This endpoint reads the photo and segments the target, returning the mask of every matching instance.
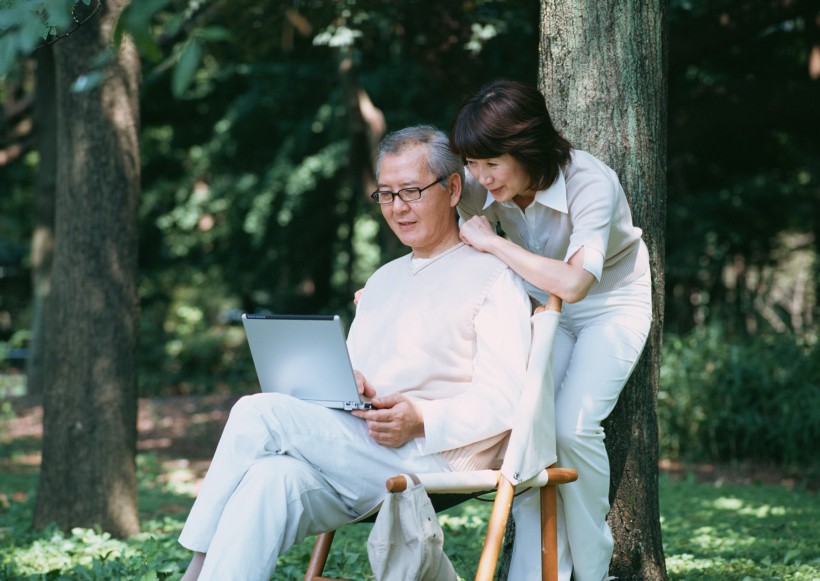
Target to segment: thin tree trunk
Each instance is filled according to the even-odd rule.
[[[54,46],[57,78],[58,160],[54,258],[49,318],[46,327],[43,457],[34,520],[36,528],[53,522],[62,528],[98,525],[117,536],[126,536],[137,532],[135,449],[136,441],[136,354],[138,327],[137,266],[137,211],[140,171],[138,134],[139,60],[132,43],[126,41],[105,67],[101,85],[79,92],[71,90],[77,78],[91,72],[92,63],[111,43],[113,25],[126,0],[110,0],[94,19]]]
[[[349,197],[345,201],[346,211],[343,218],[349,227],[345,250],[349,260],[347,271],[347,296],[352,297],[354,292],[360,288],[361,281],[356,280],[356,271],[360,269],[357,260],[354,238],[357,217],[361,214],[361,204],[370,204],[369,193],[376,189],[375,170],[378,143],[385,133],[385,119],[382,111],[373,105],[368,95],[358,82],[356,66],[352,56],[344,52],[340,58],[339,73],[347,113],[349,132],[349,144],[347,179],[351,190]]]
[[[613,0],[542,0],[540,85],[555,123],[576,148],[587,150],[609,164],[619,174],[628,196],[635,223],[642,228],[649,249],[653,280],[653,324],[645,351],[615,410],[605,424],[611,471],[610,497],[612,506],[609,518],[616,544],[610,573],[621,579],[666,579],[666,572],[662,548],[658,499],[658,441],[656,404],[661,352],[664,286],[663,267],[666,190],[666,4],[658,0],[617,2]]]
[[[27,394],[39,397],[44,393],[43,378],[44,316],[51,287],[51,271],[54,247],[54,218],[57,160],[56,132],[57,128],[55,68],[52,46],[45,46],[36,52],[36,95],[33,115],[39,159],[38,173],[35,194],[35,223],[31,247],[33,306],[31,337],[27,365]]]

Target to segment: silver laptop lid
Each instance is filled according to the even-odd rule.
[[[360,397],[346,345],[342,321],[338,315],[269,315],[243,314],[242,319],[261,389],[265,392],[283,393],[327,407],[346,410],[359,409],[369,409],[370,405]]]

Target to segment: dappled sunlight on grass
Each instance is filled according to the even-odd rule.
[[[734,551],[750,546],[755,542],[753,538],[747,537],[744,533],[735,531],[724,527],[707,526],[701,527],[694,531],[691,538],[691,543],[705,550],[711,550],[716,552],[727,551]]]
[[[142,480],[142,485],[148,488],[161,489],[174,494],[188,497],[192,499],[196,497],[202,478],[202,470],[185,459],[163,460],[159,459],[156,453],[138,454],[137,459],[138,468],[145,476]]]
[[[38,408],[26,409],[22,415],[3,417],[0,445],[0,581],[25,578],[94,579],[142,579],[178,581],[191,555],[177,543],[178,535],[196,496],[232,400],[228,398],[202,398],[203,411],[197,411],[194,398],[141,401],[141,453],[137,454],[138,482],[138,505],[143,533],[122,542],[98,530],[79,529],[66,533],[51,529],[39,532],[30,530],[39,468],[40,416]],[[660,493],[663,537],[670,581],[760,581],[774,579],[802,581],[820,581],[820,508],[815,487],[793,480],[787,486],[757,482],[751,469],[741,485],[727,483],[725,467],[714,466],[711,482],[702,482],[707,473],[670,472],[676,478],[660,475]],[[445,540],[444,548],[458,573],[466,580],[473,577],[492,503],[471,501],[439,514]],[[339,530],[325,571],[328,575],[360,581],[372,580],[365,544],[372,525],[359,524]],[[288,581],[302,580],[315,538],[309,537],[280,557],[274,579]],[[154,445],[170,440],[171,447]]]
[[[74,528],[69,535],[55,529],[46,531],[29,545],[16,550],[14,563],[17,575],[30,575],[43,572],[43,563],[47,562],[50,570],[70,569],[75,566],[91,567],[94,561],[102,555],[107,559],[116,560],[135,556],[139,549],[130,543],[114,539],[107,533],[86,529]]]
[[[660,479],[662,526],[667,567],[671,580],[720,579],[744,581],[775,579],[820,580],[820,546],[817,539],[816,524],[820,518],[820,506],[816,493],[799,490],[792,491],[776,485],[719,486],[695,483],[692,478],[677,483],[663,477]]]

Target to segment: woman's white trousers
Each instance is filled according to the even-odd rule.
[[[568,581],[572,573],[574,581],[601,581],[607,578],[613,547],[613,539],[606,519],[609,508],[609,462],[605,447],[602,423],[612,411],[622,390],[633,370],[645,345],[652,319],[650,275],[648,271],[642,278],[619,289],[605,293],[590,295],[574,305],[565,303],[553,350],[558,466],[577,469],[579,476],[576,482],[558,486],[558,530],[559,580]],[[509,581],[530,581],[541,579],[539,539],[540,503],[537,491],[529,491],[517,496],[512,509],[516,530]]]

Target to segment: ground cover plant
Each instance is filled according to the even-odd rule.
[[[190,555],[175,542],[231,403],[229,398],[178,398],[140,402],[139,506],[143,533],[122,542],[99,530],[77,528],[67,533],[52,529],[35,532],[30,529],[39,460],[39,408],[4,405],[0,441],[0,580],[179,580]],[[660,477],[662,526],[669,579],[689,581],[714,579],[744,581],[777,579],[820,580],[820,532],[816,525],[820,517],[816,483],[795,478],[786,479],[770,469],[746,465],[742,472],[729,466],[706,471],[692,467],[667,467]],[[445,548],[460,575],[468,579],[479,552],[491,505],[472,502],[440,514],[445,536]],[[326,572],[355,580],[371,580],[365,547],[370,525],[358,525],[339,532]],[[311,537],[281,558],[275,580],[302,579],[313,541]]]

